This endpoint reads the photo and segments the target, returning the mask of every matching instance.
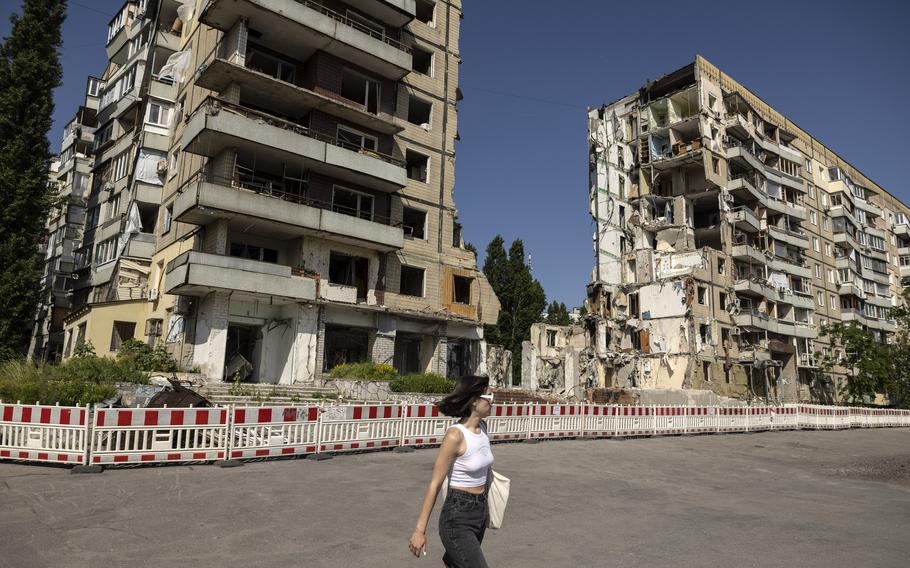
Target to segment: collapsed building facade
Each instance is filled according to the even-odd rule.
[[[598,227],[594,236],[596,263],[588,290],[588,330],[598,385],[658,389],[705,389],[729,397],[762,397],[784,401],[808,400],[835,401],[841,373],[821,373],[817,354],[830,349],[819,329],[829,322],[855,322],[885,341],[895,328],[886,311],[898,302],[908,263],[907,207],[702,57],[691,64],[644,86],[638,92],[589,112],[590,212]]]
[[[79,307],[68,316],[62,357],[71,356],[76,343],[91,341],[100,355],[112,352],[127,338],[164,343],[186,368],[195,368],[211,380],[243,379],[284,384],[316,382],[335,365],[366,360],[394,365],[401,373],[433,372],[451,376],[487,371],[483,325],[497,322],[499,302],[463,241],[454,199],[461,2],[422,0],[208,0],[140,0],[126,2],[111,24],[108,42],[109,68],[104,75],[95,138],[95,176],[84,240],[84,269],[70,293]]]

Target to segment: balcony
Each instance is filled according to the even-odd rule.
[[[742,143],[734,139],[730,139],[725,143],[726,149],[726,155],[728,160],[736,160],[749,167],[759,172],[764,173],[765,169],[762,163],[753,153],[749,148]]]
[[[208,63],[200,67],[197,85],[215,92],[223,92],[232,84],[239,85],[242,91],[256,97],[256,106],[293,116],[304,115],[308,110],[316,109],[336,117],[384,134],[396,134],[404,129],[394,118],[386,113],[369,113],[365,105],[345,98],[327,89],[316,87],[312,90],[277,78],[272,75],[252,68],[216,54]]]
[[[761,228],[761,222],[758,216],[750,209],[746,207],[736,207],[731,214],[730,221],[736,225],[735,228],[742,231],[752,233],[758,232]]]
[[[278,157],[289,163],[302,163],[306,168],[338,179],[388,192],[394,192],[406,186],[407,174],[403,160],[350,144],[333,134],[323,133],[271,115],[209,97],[194,113],[183,130],[182,147],[184,151],[209,157],[216,156],[226,149],[233,148],[253,154],[261,154],[268,148]]]
[[[414,19],[416,15],[416,0],[346,0],[347,3],[376,20],[387,24],[394,27],[400,27],[404,26]]]
[[[255,30],[267,30],[271,42],[285,47],[286,52],[299,54],[299,59],[318,50],[324,51],[393,80],[399,80],[411,71],[412,62],[411,51],[409,47],[379,31],[327,8],[312,0],[210,0],[200,15],[200,21],[227,33],[240,19],[248,20]],[[383,1],[370,3],[378,10],[385,5],[408,5],[414,2]]]
[[[785,229],[783,229],[772,225],[768,227],[770,235],[777,240],[784,242],[799,248],[805,249],[809,249],[809,238],[803,233]]]
[[[762,264],[766,263],[767,259],[759,249],[747,244],[741,244],[739,245],[734,245],[732,249],[732,255],[736,260],[740,260],[748,262],[754,262]]]
[[[156,239],[154,233],[138,233],[131,236],[124,251],[123,256],[131,258],[150,259],[154,255],[156,247]]]
[[[218,219],[228,219],[240,229],[254,223],[261,227],[267,227],[272,234],[289,238],[310,235],[384,252],[398,250],[404,247],[404,235],[401,227],[391,226],[389,220],[375,215],[368,219],[359,217],[352,211],[345,211],[336,205],[307,199],[304,192],[291,193],[287,187],[280,188],[268,180],[238,175],[231,179],[222,179],[211,176],[198,175],[185,184],[174,204],[173,215],[178,221],[205,226]]]
[[[203,296],[213,291],[233,291],[233,298],[261,299],[266,297],[287,303],[291,302],[316,300],[316,283],[314,279],[294,275],[291,267],[227,256],[191,251],[180,255],[167,265],[164,288],[166,293],[193,296]]]
[[[768,197],[764,203],[767,208],[778,213],[786,214],[801,220],[806,220],[808,217],[808,211],[804,206],[795,204],[785,201],[770,197]]]
[[[762,281],[750,279],[743,279],[741,280],[737,280],[734,284],[734,290],[739,293],[752,293],[753,295],[771,298],[776,296],[777,292],[774,288]]]
[[[844,282],[839,285],[838,290],[838,294],[842,296],[852,295],[862,299],[866,299],[866,294],[861,287],[856,284],[852,282]]]
[[[819,367],[819,364],[814,355],[809,353],[799,353],[797,360],[797,367],[809,368],[814,369]]]
[[[792,257],[775,257],[766,264],[773,270],[788,273],[792,275],[804,278],[811,278],[811,271],[808,266],[808,263],[803,259]]]
[[[910,226],[905,223],[902,223],[893,225],[892,232],[896,235],[901,236],[905,238],[910,238]]]

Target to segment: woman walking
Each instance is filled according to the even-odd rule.
[[[489,391],[488,377],[466,376],[459,379],[453,392],[436,404],[441,413],[460,419],[457,423],[448,429],[437,456],[416,528],[410,539],[409,547],[414,556],[426,555],[426,528],[440,488],[446,476],[449,478],[448,492],[439,517],[439,532],[445,551],[443,561],[448,568],[484,568],[488,566],[480,547],[484,536],[488,513],[486,487],[493,459],[484,421],[492,410],[493,396]]]

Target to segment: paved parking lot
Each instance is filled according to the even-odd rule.
[[[489,532],[484,548],[492,567],[654,566],[722,567],[906,567],[910,553],[910,429],[791,432],[625,440],[562,441],[494,446],[497,469],[514,480],[504,528]],[[432,518],[428,557],[417,560],[407,554],[407,543],[436,450],[421,450],[407,455],[388,452],[340,456],[328,461],[291,460],[254,463],[230,470],[207,465],[110,470],[98,475],[71,475],[68,469],[0,463],[0,567],[62,566],[281,566],[332,567],[441,566],[441,548]]]

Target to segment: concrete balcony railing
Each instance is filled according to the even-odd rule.
[[[393,80],[398,80],[410,73],[412,65],[411,48],[380,31],[332,10],[312,0],[210,0],[201,11],[200,21],[227,33],[239,20],[247,20],[256,30],[268,30],[269,41],[286,46],[288,53],[310,53],[321,50]],[[371,2],[375,8],[381,8],[381,4],[397,4],[408,5],[408,2]]]
[[[901,224],[895,224],[892,229],[892,231],[895,235],[902,236],[906,238],[910,238],[910,225],[904,223]]]
[[[416,0],[346,0],[346,2],[374,19],[395,27],[402,27],[414,19],[416,15]]]
[[[808,217],[808,211],[804,206],[769,197],[765,200],[765,206],[769,209],[778,213],[786,214],[801,220],[806,220]]]
[[[328,301],[336,303],[354,304],[358,303],[357,287],[332,283],[325,281],[320,283],[319,290],[319,298]]]
[[[296,194],[278,190],[264,183],[254,183],[255,179],[236,177],[229,179],[200,174],[190,179],[183,187],[174,203],[173,214],[178,221],[199,225],[207,225],[218,219],[234,220],[242,226],[255,218],[262,228],[274,227],[281,234],[311,235],[385,252],[401,249],[404,245],[403,227],[391,225],[389,219],[374,215],[367,219],[328,203],[308,199],[304,192]]]
[[[264,113],[209,97],[194,113],[183,130],[182,147],[184,151],[213,158],[229,147],[261,156],[269,152],[278,160],[302,162],[307,169],[349,182],[383,191],[393,192],[405,187],[407,180],[404,160],[371,150],[351,145],[336,135],[325,133]]]
[[[754,182],[746,177],[738,177],[727,181],[727,187],[728,191],[737,197],[754,200],[764,205],[767,197],[757,188]]]
[[[758,232],[761,228],[761,222],[757,214],[747,207],[738,207],[733,210],[731,214],[730,221],[736,224],[736,228],[743,231],[753,233]]]
[[[767,262],[767,266],[773,270],[788,273],[803,278],[811,278],[811,271],[807,262],[805,259],[789,257],[778,257],[776,256]]]
[[[838,287],[838,295],[852,295],[864,299],[866,298],[866,293],[861,287],[856,284],[852,282],[842,282]]]
[[[762,251],[757,248],[747,244],[740,244],[732,246],[732,255],[735,259],[749,262],[749,261],[761,264],[765,264],[768,260],[762,252]]]
[[[190,251],[179,256],[169,263],[166,270],[164,289],[166,293],[193,296],[203,296],[213,291],[230,291],[234,293],[234,298],[242,297],[259,299],[266,297],[291,301],[310,301],[316,299],[316,284],[315,279],[294,275],[291,267],[269,263],[195,251]]]
[[[803,233],[776,227],[772,225],[768,227],[769,234],[774,238],[778,240],[803,249],[809,249],[809,237]]]

